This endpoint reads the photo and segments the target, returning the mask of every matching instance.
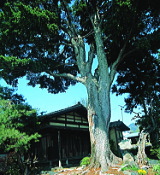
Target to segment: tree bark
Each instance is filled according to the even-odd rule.
[[[91,17],[94,33],[95,45],[90,45],[90,50],[88,54],[88,59],[86,59],[85,43],[82,36],[74,37],[71,39],[72,43],[76,57],[77,63],[81,77],[84,81],[82,82],[86,87],[88,95],[88,118],[90,134],[91,148],[91,166],[101,167],[101,169],[103,172],[107,170],[109,166],[115,163],[119,160],[112,152],[110,149],[109,138],[109,125],[111,116],[110,95],[110,91],[111,85],[115,75],[116,70],[114,65],[110,70],[104,49],[102,31],[100,27],[100,21],[98,21],[98,17],[95,13],[95,17]],[[93,61],[96,55],[97,57],[98,65],[96,71],[92,72]]]
[[[110,101],[110,87],[106,86],[101,87],[99,84],[98,88],[94,82],[90,80],[88,84],[86,84],[87,89],[88,93],[88,117],[90,134],[91,148],[91,166],[97,167],[101,167],[101,171],[103,172],[107,171],[108,167],[119,161],[120,159],[113,154],[110,148],[109,137],[109,126],[111,114]]]
[[[145,154],[145,147],[146,139],[148,135],[148,133],[147,133],[142,130],[140,134],[139,141],[138,142],[138,146],[137,159],[137,163],[139,166],[146,165],[148,164],[146,152]]]

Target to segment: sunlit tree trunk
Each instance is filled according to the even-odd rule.
[[[146,153],[145,152],[146,141],[148,134],[149,133],[147,133],[142,130],[140,134],[139,141],[138,140],[138,145],[137,160],[137,164],[141,166],[142,165],[147,165],[148,164],[147,157]]]
[[[102,31],[99,24],[98,26],[98,21],[93,20],[98,18],[96,17],[92,19],[95,36],[94,38],[96,44],[91,44],[90,49],[88,53],[88,59],[87,57],[85,47],[85,43],[83,37],[79,36],[72,40],[72,44],[73,44],[78,66],[81,76],[81,81],[85,86],[87,90],[88,96],[88,117],[90,134],[91,142],[91,166],[101,167],[101,171],[106,171],[111,164],[115,163],[119,159],[114,155],[110,149],[109,138],[109,127],[111,115],[110,97],[110,93],[111,85],[115,75],[116,65],[120,57],[119,55],[118,60],[109,67],[104,49],[103,39],[102,35]],[[92,68],[93,64],[93,60],[95,59],[95,54],[98,62],[97,68],[93,72]]]
[[[109,137],[109,126],[111,114],[110,99],[110,87],[103,83],[97,87],[95,83],[92,81],[88,81],[88,84],[86,84],[88,92],[88,117],[90,134],[91,146],[91,166],[97,167],[101,167],[102,171],[106,171],[110,165],[111,165],[115,163],[120,159],[115,156],[112,152],[110,148]]]

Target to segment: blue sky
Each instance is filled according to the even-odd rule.
[[[87,99],[87,93],[84,85],[83,85],[79,83],[74,86],[69,87],[69,88],[66,93],[52,94],[48,93],[46,89],[41,89],[37,86],[34,88],[30,86],[27,86],[27,83],[24,77],[19,80],[19,84],[17,92],[18,93],[23,95],[27,102],[29,104],[34,108],[38,109],[40,113],[41,112],[43,111],[48,113],[74,105],[83,99]],[[111,110],[112,112],[111,121],[122,120],[122,114],[123,116],[123,122],[127,125],[135,121],[131,121],[131,120],[134,115],[134,114],[131,115],[125,112],[121,113],[121,107],[119,107],[124,105],[124,97],[126,96],[118,96],[118,97],[113,94],[111,94]],[[1,85],[5,86],[6,85],[2,79],[1,81]]]

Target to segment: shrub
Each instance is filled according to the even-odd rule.
[[[85,165],[86,165],[86,166],[90,164],[90,157],[84,157],[80,162],[80,166]]]
[[[160,164],[156,164],[158,165],[155,165],[154,164],[153,169],[156,173],[156,175],[160,175]]]
[[[160,146],[159,148],[155,148],[151,149],[151,155],[156,155],[159,160],[160,160]]]
[[[120,169],[123,171],[129,170],[133,171],[137,171],[139,169],[137,168],[139,167],[135,166],[128,165]]]

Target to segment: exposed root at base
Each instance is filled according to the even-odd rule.
[[[103,173],[101,170],[101,168],[90,168],[90,166],[86,167],[80,167],[73,169],[66,170],[58,173],[58,175],[100,175],[109,174],[113,174],[124,175],[123,172],[117,170],[119,169],[121,165],[117,165],[113,167],[109,167],[108,169],[109,170]]]

